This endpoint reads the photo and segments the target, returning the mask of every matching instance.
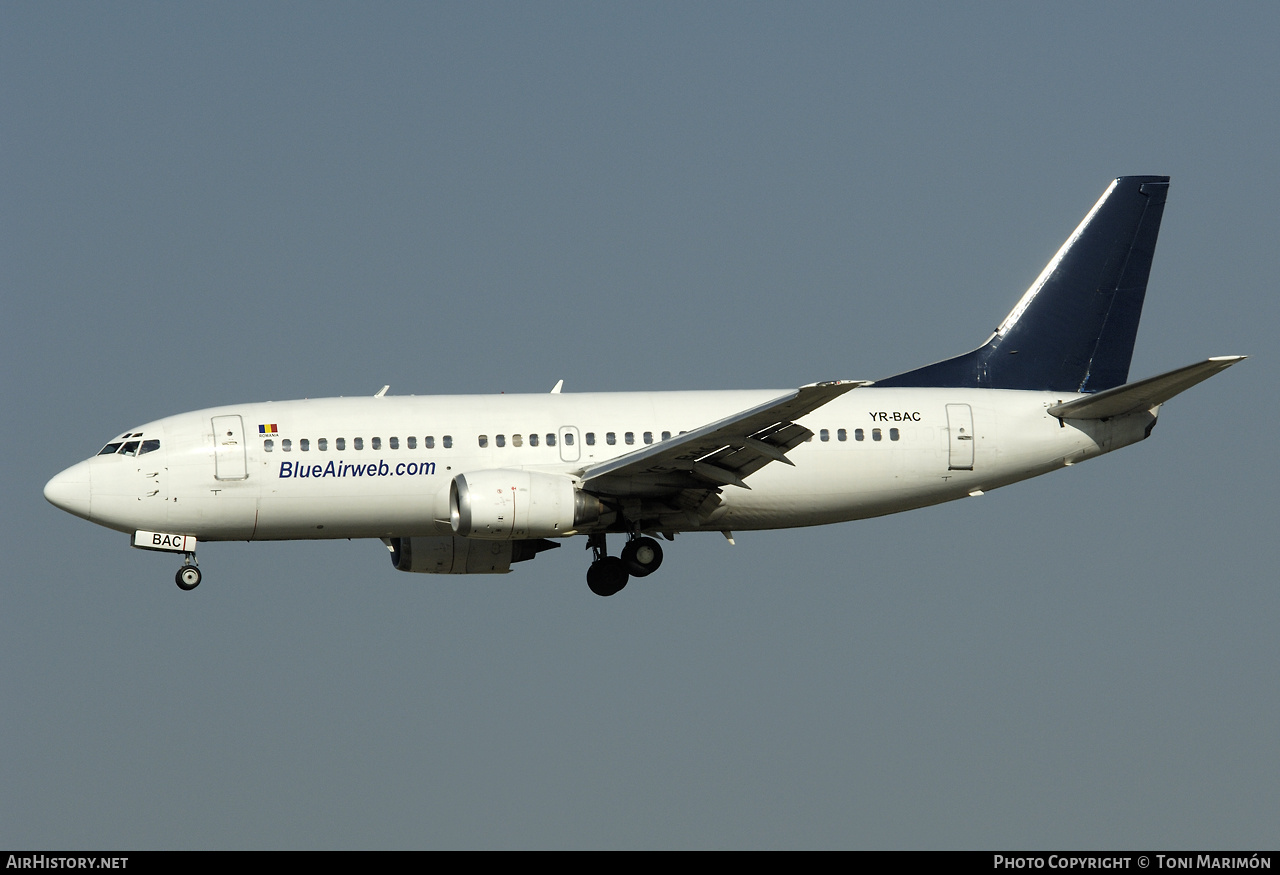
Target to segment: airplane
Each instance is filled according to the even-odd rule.
[[[548,394],[459,396],[375,396],[241,404],[184,413],[133,427],[49,481],[43,493],[59,509],[129,535],[134,548],[183,554],[175,579],[181,590],[193,590],[203,579],[194,554],[200,541],[380,538],[399,571],[444,574],[502,573],[573,536],[584,535],[592,555],[586,578],[592,592],[607,597],[657,570],[664,559],[659,537],[672,541],[678,533],[719,532],[732,543],[735,531],[822,525],[880,516],[974,496],[1111,452],[1149,437],[1164,402],[1246,357],[1221,355],[1130,384],[1128,372],[1170,180],[1164,176],[1117,177],[988,339],[972,351],[878,381],[834,379],[787,390],[564,393],[562,381]],[[608,552],[609,533],[625,539],[617,556]]]

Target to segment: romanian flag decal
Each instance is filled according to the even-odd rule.
[[[273,436],[277,435],[277,424],[259,424],[259,434],[263,436]]]

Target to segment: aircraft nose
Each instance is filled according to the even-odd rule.
[[[48,482],[44,489],[44,495],[51,504],[65,511],[84,518],[90,518],[91,491],[90,466],[88,461],[83,461],[59,473]]]

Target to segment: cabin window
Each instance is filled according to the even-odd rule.
[[[483,434],[478,436],[478,441],[479,447],[483,448],[487,448],[488,444],[488,436]]]
[[[854,432],[855,441],[864,441],[865,437],[865,431],[861,428],[857,428]]]
[[[585,435],[585,441],[588,446],[595,446],[595,436],[594,432],[587,432]]]
[[[433,449],[435,445],[435,440],[434,436],[426,436],[424,439],[424,447],[427,449]]]
[[[341,437],[335,438],[335,450],[340,451],[344,451],[346,448],[346,443],[345,438]]]
[[[892,428],[889,430],[890,440],[893,441],[898,441],[900,438],[900,432],[898,428]]]
[[[399,441],[398,437],[393,436],[388,439],[389,445],[390,450],[399,450]]]
[[[575,440],[573,432],[566,432],[563,436],[563,441],[565,445],[570,446],[574,444]]]
[[[625,444],[630,445],[634,445],[635,441],[635,437],[633,432],[626,432],[624,436],[624,440]]]
[[[535,433],[531,433],[529,436],[529,445],[535,447],[539,446],[539,435]]]
[[[521,447],[523,444],[523,436],[517,433],[512,435],[512,445],[515,447]]]
[[[846,429],[842,428],[837,430],[837,440],[843,442],[847,440],[847,433]]]
[[[451,448],[453,444],[452,435],[444,435],[442,439],[442,444],[443,448]]]
[[[616,444],[616,434],[613,432],[607,432],[606,435],[606,444],[611,446]]]
[[[310,443],[309,439],[299,439],[299,451],[306,452],[310,450]]]
[[[328,443],[327,438],[321,438],[317,440],[317,446],[318,450],[323,452],[328,450]]]
[[[556,446],[556,437],[555,433],[546,433],[546,446]]]
[[[264,439],[263,446],[264,452],[272,452],[274,449],[274,441],[271,439]]]
[[[827,442],[830,438],[829,430],[825,428],[822,428],[819,435],[822,442]]]
[[[382,447],[382,442],[380,437],[373,437],[371,440],[371,449],[376,450],[380,450]]]
[[[139,455],[145,454],[159,449],[160,443],[159,439],[151,439],[147,440],[144,440],[139,451]]]
[[[289,439],[283,439],[281,442],[281,448],[283,452],[290,452],[292,449],[292,441]]]
[[[417,440],[416,436],[411,436],[406,439],[406,444],[408,449],[412,450],[417,448]]]
[[[98,454],[99,455],[115,454],[121,446],[123,442],[116,442],[114,443],[110,443],[103,447]]]
[[[136,456],[138,447],[141,442],[134,440],[125,443],[119,453],[125,456]]]
[[[353,449],[359,451],[364,449],[364,442],[362,437],[354,437],[353,440]]]
[[[505,447],[506,443],[506,438],[504,434],[499,434],[495,436],[495,442],[497,447]]]
[[[882,440],[882,434],[881,429],[877,428],[872,430],[872,439],[877,442]]]
[[[661,439],[664,441],[671,439],[671,431],[663,431],[661,434]]]
[[[647,431],[643,433],[644,444],[653,444],[653,432]]]

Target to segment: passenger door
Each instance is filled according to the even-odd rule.
[[[949,470],[973,470],[975,445],[972,412],[969,404],[946,404],[949,439]]]
[[[215,479],[223,481],[243,480],[247,478],[246,452],[242,420],[240,415],[224,415],[212,417],[215,458]]]

